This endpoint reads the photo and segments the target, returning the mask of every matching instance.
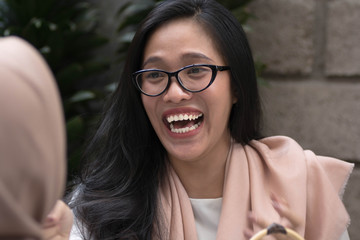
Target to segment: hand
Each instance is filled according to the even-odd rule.
[[[47,217],[43,223],[43,232],[42,230],[43,235],[43,239],[50,240],[68,240],[70,236],[70,232],[72,227],[73,221],[73,216],[72,212],[68,206],[62,201],[58,200],[56,204]]]
[[[293,213],[290,208],[286,200],[279,198],[273,194],[271,196],[273,208],[280,214],[281,220],[278,224],[290,229],[295,229],[303,224],[303,222],[300,217]],[[255,215],[254,213],[250,212],[248,217],[251,223],[258,226],[263,229],[267,227],[274,222],[269,222],[259,216]],[[291,240],[293,240],[286,235],[282,234],[274,234],[263,239]],[[254,234],[252,229],[249,228],[244,231],[245,238],[250,239]]]

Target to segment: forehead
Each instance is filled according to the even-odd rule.
[[[192,18],[182,18],[180,19],[173,20],[163,24],[154,31],[149,37],[145,45],[143,63],[147,62],[149,58],[154,58],[166,61],[167,60],[176,59],[178,60],[186,58],[199,58],[204,57],[216,61],[223,60],[214,41],[214,39],[204,25],[200,23]]]

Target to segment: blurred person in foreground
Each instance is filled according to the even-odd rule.
[[[2,37],[0,41],[0,239],[56,239],[60,236],[69,237],[68,226],[72,224],[72,213],[64,203],[59,199],[63,197],[66,178],[66,149],[64,119],[59,93],[51,71],[39,53],[27,42],[17,37]]]

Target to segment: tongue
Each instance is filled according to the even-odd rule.
[[[174,128],[178,129],[179,128],[191,127],[192,126],[196,124],[196,121],[194,120],[184,120],[182,121],[177,121],[173,123]]]

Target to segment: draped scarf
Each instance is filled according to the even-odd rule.
[[[338,240],[349,224],[349,216],[341,200],[342,194],[353,167],[352,164],[332,158],[319,156],[308,150],[304,150],[293,140],[287,137],[277,136],[255,140],[244,146],[233,142],[226,164],[223,191],[223,200],[221,213],[216,240],[234,240],[244,239],[243,230],[248,227],[252,228],[256,231],[260,230],[257,226],[252,226],[247,217],[250,210],[270,222],[280,222],[280,217],[273,207],[270,197],[272,193],[285,199],[294,213],[301,217],[305,224],[294,229],[307,240]],[[160,191],[159,203],[163,220],[162,236],[166,239],[177,240],[196,240],[197,236],[193,212],[189,198],[179,178],[173,168],[169,166],[167,175],[162,184]]]

